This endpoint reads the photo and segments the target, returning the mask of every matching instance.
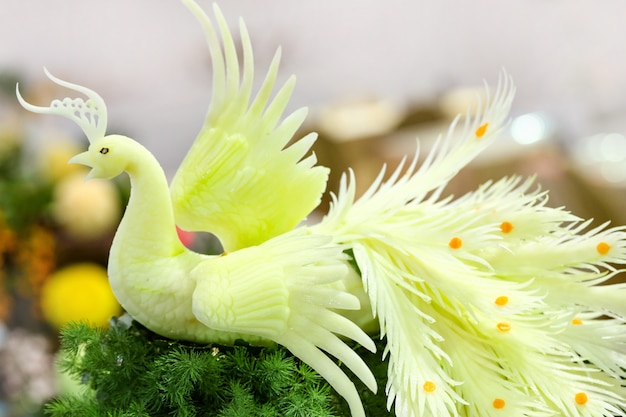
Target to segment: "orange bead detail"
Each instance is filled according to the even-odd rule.
[[[587,403],[588,401],[588,397],[585,392],[580,392],[575,395],[575,402],[579,405],[583,405]]]
[[[496,398],[493,402],[492,404],[495,409],[501,409],[505,407],[506,403],[503,399],[499,398]]]
[[[448,244],[450,248],[454,249],[458,249],[461,248],[462,244],[462,240],[461,239],[457,237],[453,237],[449,242]]]
[[[506,221],[505,221],[501,223],[500,228],[502,232],[503,233],[507,234],[511,232],[514,228],[514,227],[510,222]]]
[[[608,243],[604,242],[600,242],[596,247],[597,252],[602,255],[605,255],[610,251],[611,247]]]
[[[509,299],[507,296],[503,295],[498,297],[495,300],[495,304],[499,306],[503,306],[507,304],[509,300]]]
[[[424,392],[425,391],[431,393],[435,391],[436,389],[437,388],[435,383],[431,381],[426,381],[423,385]]]
[[[476,129],[475,134],[477,138],[482,138],[485,134],[489,125],[489,123],[484,123]]]
[[[507,323],[503,322],[501,322],[496,325],[496,326],[499,331],[505,333],[510,331],[511,329],[511,325]]]
[[[571,324],[574,325],[582,325],[583,323],[583,321],[581,319],[575,318],[571,320]]]

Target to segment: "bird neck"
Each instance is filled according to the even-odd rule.
[[[148,150],[135,141],[130,154],[129,163],[126,170],[130,178],[131,184],[131,192],[129,202],[115,236],[111,251],[111,260],[116,260],[124,264],[123,259],[132,260],[133,263],[150,261],[178,255],[185,250],[178,237],[176,230],[168,183],[163,170],[156,159]]]

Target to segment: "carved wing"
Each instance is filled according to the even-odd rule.
[[[323,167],[315,167],[316,159],[314,155],[305,156],[316,139],[316,134],[309,134],[292,144],[287,146],[306,116],[306,109],[300,109],[281,119],[294,85],[294,77],[290,78],[271,100],[280,58],[280,48],[276,53],[263,83],[255,98],[251,100],[253,81],[253,52],[245,24],[240,20],[240,34],[243,48],[242,73],[240,78],[240,63],[232,36],[218,7],[214,5],[214,12],[221,37],[221,42],[215,28],[203,10],[191,0],[183,0],[187,6],[202,23],[211,55],[213,72],[213,95],[204,125],[176,174],[171,185],[171,192],[177,224],[185,230],[212,232],[220,238],[225,250],[230,251],[257,244],[292,229],[318,205],[328,177],[328,170]]]
[[[221,257],[211,258],[197,266],[191,273],[197,284],[193,296],[193,311],[198,320],[212,329],[255,335],[281,344],[323,376],[349,404],[354,417],[365,416],[360,398],[352,381],[323,351],[337,358],[371,389],[376,390],[376,382],[366,363],[339,337],[352,339],[374,352],[375,345],[366,333],[339,312],[370,308],[361,305],[357,296],[342,290],[347,278],[361,280],[349,265],[340,245],[332,244],[330,237],[311,234],[308,228],[302,227],[272,239],[260,245],[243,249]]]

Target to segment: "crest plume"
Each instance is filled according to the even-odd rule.
[[[67,97],[61,100],[55,98],[48,107],[36,106],[29,103],[23,98],[19,90],[19,83],[16,87],[16,91],[17,99],[24,108],[34,113],[56,115],[62,116],[73,121],[83,130],[90,142],[105,135],[107,122],[107,112],[105,103],[101,96],[92,90],[88,88],[62,80],[54,76],[44,67],[44,72],[49,79],[58,85],[83,94],[89,98],[86,101],[81,98],[71,98]]]

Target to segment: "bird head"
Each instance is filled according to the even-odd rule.
[[[17,99],[25,109],[35,113],[59,115],[74,121],[85,133],[90,143],[89,149],[85,152],[79,154],[70,159],[69,163],[76,163],[85,165],[92,168],[87,178],[101,178],[108,179],[118,175],[127,168],[129,162],[125,151],[134,141],[123,136],[117,135],[111,135],[105,136],[107,121],[107,110],[103,99],[95,92],[85,87],[67,82],[57,78],[44,68],[44,72],[49,79],[58,85],[83,94],[88,97],[86,101],[81,98],[65,98],[61,100],[54,99],[48,107],[35,106],[27,102],[19,92],[19,83],[16,87]]]
[[[69,163],[81,164],[91,168],[91,170],[87,176],[88,179],[96,178],[105,179],[110,179],[120,174],[128,168],[131,162],[128,155],[132,155],[132,150],[128,148],[134,143],[130,138],[119,135],[109,135],[102,138],[92,141],[87,151],[81,153],[76,155],[69,160]]]

